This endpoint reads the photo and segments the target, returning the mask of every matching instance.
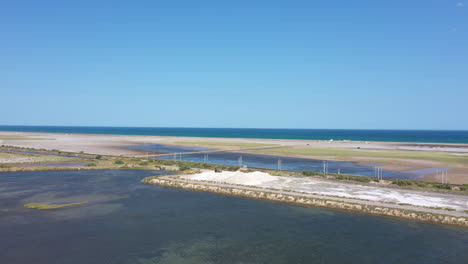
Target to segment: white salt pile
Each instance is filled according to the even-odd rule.
[[[211,181],[218,182],[222,182],[234,184],[249,185],[260,185],[264,183],[274,181],[278,178],[267,173],[257,171],[248,173],[241,172],[237,171],[235,172],[225,171],[218,173],[211,171],[207,171],[209,172],[204,172],[197,174],[183,176],[183,178],[194,180]]]
[[[286,190],[337,197],[354,198],[372,201],[376,201],[394,203],[403,203],[418,206],[451,208],[457,210],[468,210],[468,196],[414,190],[383,188],[376,186],[353,184],[342,182],[332,182],[314,178],[300,177],[287,177],[273,176],[267,173],[257,171],[249,173],[224,171],[220,173],[216,173],[212,171],[203,172],[203,173],[181,176],[190,180],[208,181],[232,184],[236,184],[281,190]]]

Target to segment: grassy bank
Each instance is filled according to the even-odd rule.
[[[461,156],[439,152],[419,151],[381,151],[359,150],[343,149],[321,148],[295,148],[281,147],[283,148],[266,149],[257,152],[260,153],[272,153],[292,155],[299,155],[323,157],[352,158],[356,157],[367,158],[404,159],[423,160],[455,164],[468,164],[468,156]]]
[[[176,142],[176,144],[185,145],[196,145],[210,147],[235,147],[243,149],[244,148],[250,148],[265,147],[269,147],[278,146],[274,144],[249,143],[247,142]]]

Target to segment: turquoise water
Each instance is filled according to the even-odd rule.
[[[54,264],[97,264],[108,263],[125,264],[172,263],[176,264],[189,263],[283,263],[372,264],[376,263],[399,264],[435,264],[468,263],[468,229],[447,226],[427,224],[391,218],[381,217],[235,197],[142,184],[138,182],[144,177],[166,172],[159,171],[115,170],[97,170],[93,171],[68,171],[0,173],[0,263],[31,264],[41,263]],[[55,203],[66,203],[88,201],[87,205],[45,211],[23,208],[24,204],[32,202]]]
[[[256,138],[279,139],[331,140],[377,141],[390,142],[414,142],[437,143],[468,143],[468,131],[447,131],[425,130],[360,130],[338,129],[255,129],[233,128],[168,128],[146,127],[84,127],[62,126],[0,126],[0,131],[46,132],[53,133],[72,133],[95,134],[143,135],[168,136],[205,137],[236,138]]]

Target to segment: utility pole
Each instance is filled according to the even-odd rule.
[[[380,168],[374,167],[375,171],[374,172],[374,176],[379,180],[383,179],[383,172],[382,168]]]
[[[442,178],[442,183],[444,184],[448,184],[448,170],[444,170],[446,171],[443,171]]]
[[[328,165],[327,161],[323,161],[323,172],[326,176],[328,172]]]

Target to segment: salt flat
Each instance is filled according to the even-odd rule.
[[[261,172],[253,172],[249,173],[237,172],[228,172],[216,173],[212,171],[208,171],[197,174],[180,176],[184,179],[198,181],[207,181],[258,187],[268,189],[273,189],[304,193],[364,200],[397,204],[405,204],[422,207],[435,207],[446,208],[460,211],[464,211],[468,210],[468,196],[455,194],[430,191],[401,189],[378,186],[323,180],[315,178],[305,177],[295,177],[273,176],[267,173]]]

